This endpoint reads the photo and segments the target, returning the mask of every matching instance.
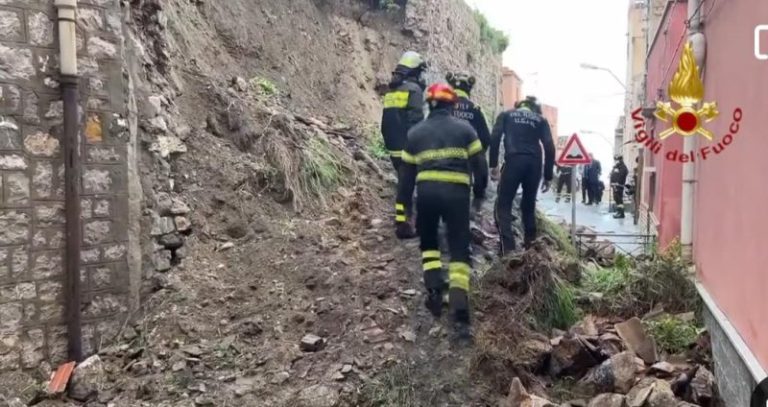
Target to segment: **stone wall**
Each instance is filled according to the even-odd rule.
[[[55,364],[65,360],[67,339],[64,321],[64,172],[61,146],[63,110],[58,80],[58,43],[53,0],[0,0],[0,198],[0,365],[0,370],[37,367],[44,362]],[[77,29],[80,90],[82,177],[82,254],[83,330],[85,351],[90,352],[102,338],[115,334],[128,308],[127,235],[126,139],[122,72],[120,7],[117,0],[79,0]]]
[[[480,104],[489,120],[493,120],[495,114],[501,111],[502,98],[501,93],[501,82],[502,64],[501,55],[496,54],[480,40],[480,28],[470,7],[462,0],[409,0],[406,6],[405,30],[415,37],[419,51],[423,52],[430,65],[427,77],[428,82],[443,81],[447,71],[466,72],[475,76],[477,80],[472,96],[475,101]]]

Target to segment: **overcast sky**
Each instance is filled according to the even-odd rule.
[[[613,139],[615,127],[623,110],[623,88],[608,72],[582,69],[579,65],[584,62],[610,69],[625,83],[626,73],[626,38],[629,0],[465,0],[469,5],[482,11],[493,26],[507,33],[511,42],[504,56],[504,64],[517,72],[523,80],[523,94],[534,94],[544,103],[556,106],[559,110],[558,125],[560,135],[571,134],[583,129],[603,133],[610,144],[598,135],[579,134],[587,149],[602,161],[604,178],[612,164]]]

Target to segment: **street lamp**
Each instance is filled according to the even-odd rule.
[[[627,91],[627,87],[611,70],[607,68],[601,67],[586,63],[581,63],[580,66],[584,69],[596,70],[600,70],[608,72],[611,76],[613,76],[616,81]]]

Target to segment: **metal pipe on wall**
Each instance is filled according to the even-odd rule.
[[[55,6],[58,11],[58,25],[60,52],[60,79],[63,103],[63,143],[65,178],[65,218],[66,252],[65,273],[66,277],[65,294],[65,302],[68,337],[68,354],[70,359],[79,362],[83,359],[81,319],[80,254],[82,225],[80,204],[81,170],[78,106],[78,82],[76,47],[76,18],[77,0],[55,0]]]
[[[681,225],[680,239],[683,259],[687,261],[692,261],[694,212],[693,211],[694,197],[695,173],[695,167],[693,162],[687,162],[683,164],[682,175],[682,192]],[[704,35],[701,31],[701,15],[700,11],[703,0],[688,0],[688,38],[691,42],[697,66],[703,67],[705,50],[705,39]],[[696,138],[688,136],[684,138],[683,151],[693,151],[696,147]]]

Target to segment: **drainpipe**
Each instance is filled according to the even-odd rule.
[[[63,145],[65,174],[65,211],[66,259],[65,270],[66,278],[65,301],[68,336],[68,352],[70,360],[79,362],[83,360],[81,322],[80,254],[81,232],[80,184],[81,171],[78,106],[78,83],[76,45],[76,0],[55,0],[55,5],[58,10],[58,27],[60,42],[60,79],[63,103]]]
[[[694,197],[695,169],[693,161],[690,161],[683,164],[682,175],[682,182],[681,235],[682,256],[685,261],[692,262],[693,236],[693,228],[694,216],[693,209]],[[688,34],[689,40],[692,44],[693,51],[697,66],[703,68],[706,43],[704,35],[701,29],[701,14],[700,12],[702,0],[688,0],[688,17],[689,21]],[[687,152],[692,151],[696,148],[696,141],[694,137],[684,137],[684,142],[683,151]]]

